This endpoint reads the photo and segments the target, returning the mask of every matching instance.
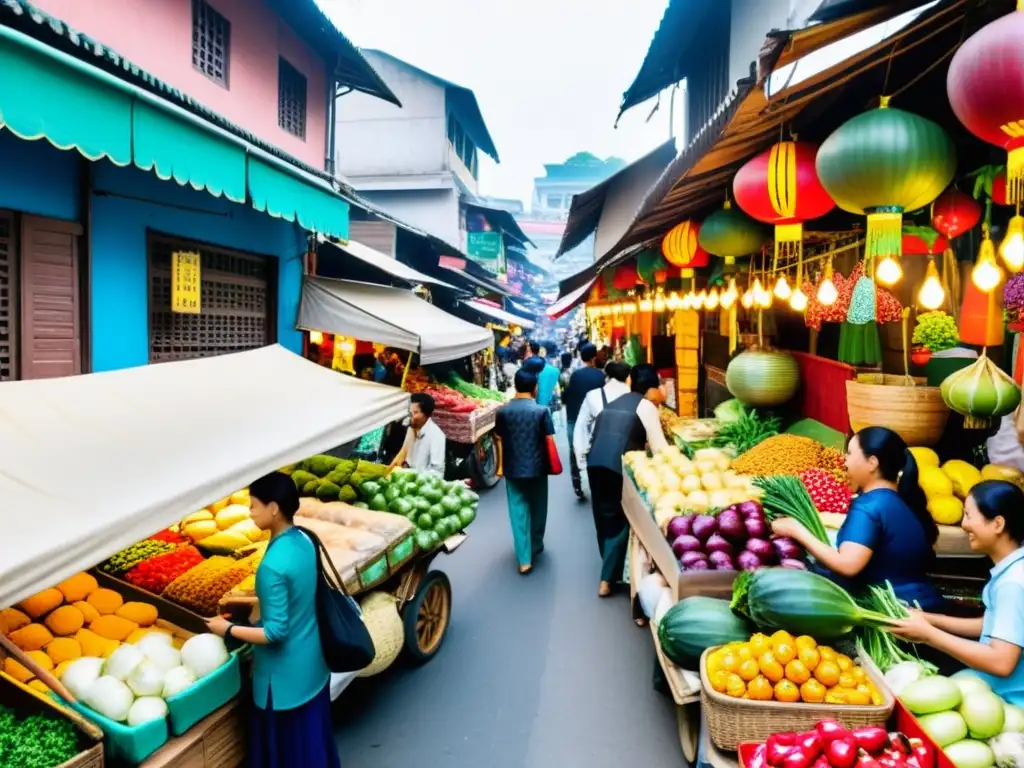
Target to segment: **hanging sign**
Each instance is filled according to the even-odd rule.
[[[198,252],[172,252],[171,257],[171,311],[176,313],[193,314],[201,314],[201,258]]]
[[[501,232],[490,231],[488,232],[467,232],[467,254],[478,264],[493,274],[498,275],[504,273],[504,251]]]

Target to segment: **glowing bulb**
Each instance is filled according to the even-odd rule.
[[[665,299],[665,304],[668,308],[670,312],[674,312],[679,309],[680,301],[679,294],[672,290],[667,299]]]
[[[982,258],[977,263],[972,270],[971,279],[975,286],[983,293],[987,294],[992,292],[999,283],[1002,278],[1001,270],[994,260]]]
[[[1024,216],[1016,215],[1009,220],[1005,236],[999,247],[999,254],[1010,271],[1014,273],[1019,272],[1024,266]]]
[[[899,263],[891,256],[887,256],[883,261],[878,264],[876,271],[876,278],[879,283],[888,286],[892,286],[901,279],[903,273]]]
[[[627,302],[623,305],[623,314],[635,314],[637,311],[637,304],[631,301]]]
[[[838,292],[832,280],[827,276],[822,282],[816,294],[818,302],[823,306],[831,306],[838,298]]]
[[[742,296],[740,300],[742,307],[749,310],[753,306],[755,298],[754,297],[753,289],[748,288],[748,289]]]
[[[792,291],[785,276],[786,275],[781,275],[775,285],[774,290],[774,295],[781,300],[788,300],[792,294]]]
[[[612,306],[612,313],[619,315],[623,314],[623,304],[619,303]]]
[[[927,309],[937,309],[942,306],[942,302],[946,300],[946,291],[942,286],[942,282],[939,278],[939,271],[935,267],[935,262],[930,259],[928,261],[928,270],[924,274],[924,283],[921,284],[921,289],[917,294],[917,301],[918,305]]]
[[[319,331],[314,330],[309,332],[309,340],[310,344],[317,345],[321,345],[323,342],[323,334]]]
[[[648,297],[646,297],[640,301],[639,308],[641,312],[651,312],[653,308],[653,301]]]
[[[720,300],[718,289],[713,287],[710,292],[709,292],[705,301],[705,308],[709,310],[714,310],[718,308]]]
[[[700,293],[696,295],[694,303],[695,308],[699,310],[705,307],[707,301],[708,295],[706,290],[702,289]]]
[[[694,307],[690,296],[691,295],[687,294],[682,297],[680,301],[680,308],[684,310],[690,310]]]
[[[789,302],[791,308],[798,312],[803,312],[806,310],[808,303],[808,298],[799,287],[797,290],[792,293]]]
[[[666,301],[664,297],[661,293],[658,293],[655,298],[653,307],[654,311],[660,313],[665,311],[666,307]]]
[[[730,309],[735,303],[737,299],[737,294],[726,289],[720,296],[720,306],[726,310]]]

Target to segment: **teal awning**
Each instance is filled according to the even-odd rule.
[[[130,164],[163,178],[240,203],[250,202],[256,210],[300,224],[303,228],[347,240],[349,228],[349,203],[324,181],[273,157],[266,152],[196,116],[87,63],[0,24],[0,129],[7,128],[24,140],[45,139],[62,150],[74,149],[90,160],[105,158],[122,167]]]
[[[349,231],[349,204],[332,190],[302,181],[284,172],[279,168],[257,158],[250,157],[248,187],[252,205],[255,209],[289,221],[297,221],[305,229],[312,230],[347,240]]]

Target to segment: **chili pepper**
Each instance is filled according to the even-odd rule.
[[[858,747],[852,736],[848,736],[834,739],[827,744],[825,753],[829,761],[834,768],[851,768],[857,763],[858,757]]]
[[[852,734],[843,724],[836,720],[832,719],[823,719],[816,724],[815,728],[821,736],[824,743],[827,744],[836,739],[852,738]]]
[[[889,734],[884,728],[876,726],[868,726],[855,729],[852,732],[852,736],[859,747],[865,750],[872,755],[878,755],[889,745]]]
[[[823,745],[823,741],[820,734],[816,729],[808,732],[798,734],[796,742],[796,746],[800,748],[813,758],[817,758],[822,753]]]
[[[763,744],[758,744],[753,753],[745,762],[746,768],[768,768],[767,757],[767,745],[762,743]]]
[[[812,768],[818,755],[811,754],[799,745],[791,747],[789,752],[785,757],[782,764],[783,768]]]
[[[904,757],[910,756],[912,750],[908,739],[902,732],[890,732],[888,735],[888,749],[898,753]]]
[[[796,732],[785,732],[777,734],[773,734],[769,736],[766,742],[766,754],[768,763],[775,768],[781,766],[785,758],[795,745],[797,736]]]

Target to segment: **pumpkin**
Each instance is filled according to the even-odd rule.
[[[746,405],[758,407],[771,407],[787,402],[796,392],[800,383],[799,365],[792,356],[782,351],[770,349],[750,349],[739,354],[729,363],[726,373],[726,382],[729,392]]]

